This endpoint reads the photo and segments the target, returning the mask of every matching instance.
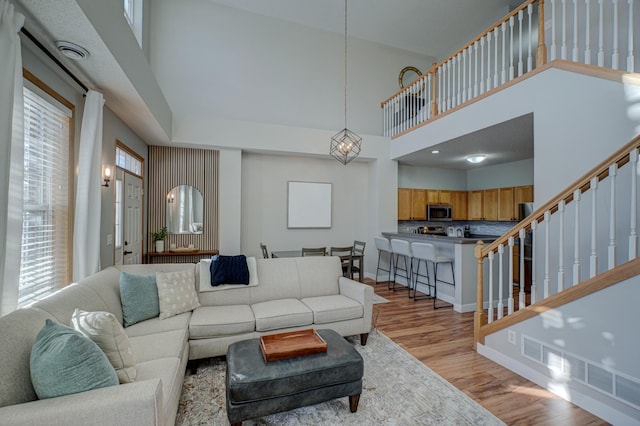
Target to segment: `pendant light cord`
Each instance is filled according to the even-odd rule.
[[[344,16],[345,16],[344,29],[344,124],[344,128],[347,129],[347,0],[344,3],[345,7]]]

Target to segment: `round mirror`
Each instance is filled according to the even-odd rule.
[[[167,195],[167,205],[166,210],[167,230],[173,234],[203,234],[203,196],[195,187],[188,185],[180,185],[173,188]]]
[[[399,84],[401,89],[403,89],[411,83],[420,77],[422,74],[418,68],[411,66],[407,66],[400,71],[399,78]]]

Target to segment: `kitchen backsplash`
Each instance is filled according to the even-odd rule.
[[[462,226],[469,225],[471,234],[479,234],[499,236],[503,234],[513,227],[517,222],[489,221],[462,221],[440,222],[414,221],[398,221],[398,233],[414,233],[417,228],[421,226],[443,226],[445,229],[449,226]]]

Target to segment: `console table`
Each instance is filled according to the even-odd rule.
[[[152,252],[146,253],[146,263],[196,263],[201,259],[210,257],[219,254],[219,250],[194,250],[192,251],[167,251],[160,253]]]

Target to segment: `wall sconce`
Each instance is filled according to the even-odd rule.
[[[174,203],[175,201],[175,194],[172,193],[174,192],[170,192],[167,196],[167,202],[170,203]]]
[[[110,166],[108,165],[103,165],[102,177],[103,177],[104,182],[101,186],[105,187],[109,187],[109,183],[111,180],[112,174],[112,170]]]

